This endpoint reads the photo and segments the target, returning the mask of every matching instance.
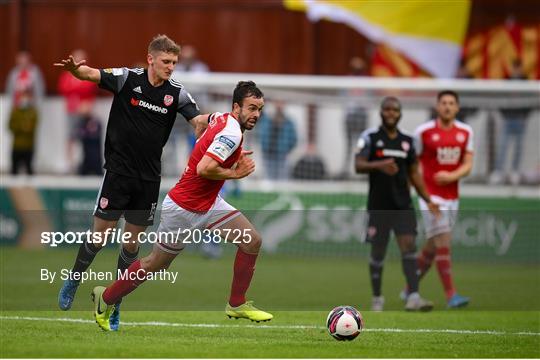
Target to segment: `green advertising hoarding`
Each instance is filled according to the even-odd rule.
[[[364,245],[367,216],[365,209],[366,196],[358,193],[345,193],[251,192],[244,192],[237,196],[226,197],[228,201],[243,212],[254,224],[263,237],[264,248],[266,252],[304,256],[353,256],[367,254],[369,247]],[[521,262],[540,262],[540,246],[538,240],[540,232],[540,201],[535,199],[503,198],[476,198],[466,197],[461,200],[459,217],[453,231],[453,256],[457,259],[485,260],[496,259]],[[78,190],[74,189],[40,189],[39,191],[54,231],[85,231],[90,228],[97,189]],[[0,189],[2,229],[1,234],[1,244],[14,244],[20,232],[20,224],[17,220],[17,214],[6,190]],[[423,224],[418,213],[418,242],[423,242]],[[390,247],[390,254],[398,254],[395,244]],[[166,194],[161,193],[160,202]],[[157,224],[148,231],[155,230]]]

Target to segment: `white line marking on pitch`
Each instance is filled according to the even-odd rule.
[[[284,329],[288,330],[301,329],[316,329],[323,330],[327,328],[322,326],[310,325],[270,325],[260,324],[256,325],[252,324],[238,325],[215,324],[201,323],[181,323],[159,322],[150,321],[152,322],[120,322],[125,326],[151,326],[174,327],[199,328],[252,328],[275,329]],[[502,335],[513,335],[540,336],[539,332],[509,332],[490,330],[468,330],[446,329],[409,329],[387,328],[366,328],[365,332],[402,333],[437,333],[460,334]],[[95,323],[91,320],[72,318],[58,318],[36,317],[14,316],[0,316],[0,320],[17,320],[40,321],[62,322],[81,323]]]

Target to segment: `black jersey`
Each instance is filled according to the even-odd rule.
[[[147,70],[140,68],[133,69],[121,68],[100,70],[101,78],[99,86],[114,93],[114,97],[108,120],[105,144],[105,163],[104,168],[115,173],[148,181],[159,181],[161,173],[161,159],[163,147],[167,141],[178,112],[187,119],[191,119],[199,114],[199,110],[191,95],[184,89],[182,85],[173,79],[167,80],[160,86],[154,87],[149,83]]]
[[[416,161],[416,155],[413,143],[413,138],[405,134],[398,130],[397,138],[391,139],[383,128],[379,128],[369,129],[363,132],[358,140],[357,155],[364,157],[371,161],[393,158],[398,166],[399,170],[395,175],[391,176],[377,170],[369,172],[369,187],[368,210],[381,210],[404,209],[412,208],[408,177],[408,170]]]

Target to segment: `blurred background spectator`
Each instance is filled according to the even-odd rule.
[[[68,173],[75,173],[77,170],[75,151],[75,146],[80,140],[78,137],[82,121],[88,106],[91,107],[97,94],[98,87],[95,83],[88,81],[83,81],[76,78],[68,71],[61,71],[58,81],[58,92],[64,97],[69,131],[66,152],[68,164]],[[71,53],[75,61],[88,60],[86,52],[81,49],[76,49]],[[84,103],[86,108],[82,109]]]
[[[523,147],[523,137],[527,123],[527,119],[531,111],[530,107],[511,107],[507,108],[501,108],[500,112],[503,117],[503,127],[500,138],[501,140],[497,143],[495,168],[489,179],[491,184],[499,184],[505,181],[507,176],[512,185],[516,185],[520,183],[520,166]],[[512,63],[510,74],[508,80],[525,80],[526,76],[523,70],[523,65],[520,59],[515,59]],[[513,157],[510,166],[511,170],[508,175],[505,171],[505,161],[507,156],[510,152],[510,143],[512,140],[514,148]]]
[[[346,141],[345,152],[345,157],[341,174],[341,177],[345,179],[349,177],[352,172],[353,167],[352,160],[353,148],[360,135],[367,128],[368,116],[367,111],[361,102],[362,97],[365,93],[365,90],[361,89],[351,89],[346,93],[347,99],[345,122],[345,137]],[[365,62],[360,57],[356,56],[350,59],[349,64],[349,76],[365,76],[367,75]]]
[[[9,123],[9,129],[13,136],[11,159],[11,173],[15,175],[21,170],[21,166],[25,169],[26,173],[30,175],[34,173],[32,164],[34,152],[35,135],[38,119],[37,109],[30,103],[31,96],[29,92],[23,92],[19,94],[18,105],[12,108]]]
[[[26,51],[21,51],[16,56],[15,60],[16,64],[14,68],[12,68],[8,75],[6,89],[7,94],[10,98],[13,107],[18,107],[22,100],[23,95],[28,103],[26,104],[37,108],[42,102],[44,94],[44,83],[42,73],[38,66],[33,63],[30,53]]]
[[[257,125],[257,131],[262,151],[265,170],[268,178],[274,180],[283,180],[288,178],[290,171],[287,158],[290,153],[295,147],[297,143],[297,132],[294,124],[289,115],[285,113],[285,103],[279,100],[274,102],[274,112],[270,115],[266,112],[261,116]]]
[[[186,73],[203,75],[209,73],[210,71],[209,67],[203,61],[198,58],[196,49],[191,45],[182,45],[179,60],[173,73],[172,77],[182,83],[182,75]],[[204,87],[190,86],[189,90],[192,96],[193,96],[202,112],[208,107],[209,95]]]
[[[39,107],[42,103],[44,94],[44,86],[43,77],[40,70],[32,61],[30,53],[26,51],[22,51],[17,54],[15,67],[10,71],[7,80],[6,91],[11,103],[11,110],[9,120],[9,129],[13,137],[11,157],[11,174],[17,174],[21,165],[24,166],[28,174],[33,174],[33,170],[32,161],[34,152],[35,140],[35,134],[38,122],[39,111]]]
[[[469,117],[475,114],[478,110],[477,108],[464,104],[460,104],[460,110],[456,117],[459,120],[466,123]],[[456,78],[461,79],[473,79],[473,75],[469,70],[466,62],[464,58],[462,58],[459,63],[459,67],[456,74]]]
[[[292,172],[292,178],[300,180],[322,180],[326,178],[326,167],[321,157],[317,151],[316,145],[310,142],[307,146],[306,152],[298,161],[295,165]]]
[[[182,73],[182,72],[199,73],[205,73],[209,72],[208,66],[197,57],[197,52],[195,48],[191,45],[185,45],[181,47],[181,56],[179,62],[177,63],[175,71]]]
[[[102,139],[103,133],[101,121],[92,111],[93,107],[93,103],[89,101],[84,101],[80,103],[79,110],[80,120],[77,132],[77,136],[81,143],[82,149],[82,160],[78,168],[78,173],[81,175],[103,175],[102,162]]]

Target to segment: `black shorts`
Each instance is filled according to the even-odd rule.
[[[106,171],[103,180],[102,185],[99,191],[93,215],[105,220],[118,220],[123,214],[126,222],[134,225],[145,226],[149,226],[153,224],[159,194],[160,182],[156,181],[147,181]]]
[[[416,228],[417,226],[415,210],[411,208],[412,209],[394,210],[368,210],[369,219],[366,237],[366,241],[370,243],[379,242],[387,242],[391,231],[393,231],[396,236],[403,235],[411,235],[415,236],[417,233]]]

